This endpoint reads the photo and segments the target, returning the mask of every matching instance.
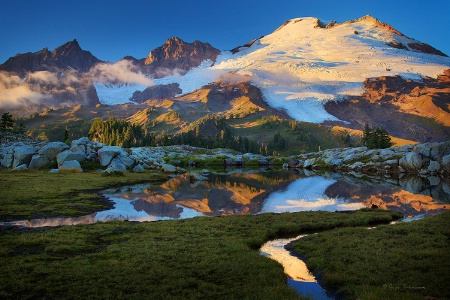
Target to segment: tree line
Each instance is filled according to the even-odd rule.
[[[0,130],[5,131],[9,131],[16,132],[21,134],[25,134],[26,130],[24,125],[21,121],[16,129],[15,124],[16,123],[13,117],[9,112],[4,112],[6,113],[3,113],[1,118],[0,121]]]

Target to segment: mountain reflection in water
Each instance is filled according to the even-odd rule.
[[[239,215],[252,215],[269,212],[292,212],[318,210],[331,211],[353,210],[374,205],[382,208],[400,212],[409,218],[439,213],[449,208],[448,200],[450,197],[448,188],[442,188],[438,191],[430,192],[425,188],[420,193],[399,181],[388,181],[378,178],[371,180],[333,173],[321,175],[297,173],[285,170],[248,173],[237,173],[225,175],[208,174],[209,181],[191,181],[188,173],[173,178],[162,184],[142,184],[105,190],[101,194],[114,202],[114,208],[78,218],[56,218],[19,221],[0,224],[30,227],[55,226],[78,224],[88,224],[100,221],[118,220],[141,221],[152,221],[190,218],[198,216]]]

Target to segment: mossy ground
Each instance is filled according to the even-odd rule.
[[[142,173],[134,173],[128,172],[121,176],[101,176],[102,173],[94,171],[79,173],[50,173],[46,170],[39,171],[35,170],[29,170],[27,171],[0,171],[0,185],[1,189],[0,210],[0,221],[6,221],[22,219],[39,218],[58,216],[79,216],[106,209],[112,206],[110,201],[104,199],[95,192],[106,187],[111,186],[157,180],[164,180],[167,176],[150,172]]]
[[[306,237],[292,244],[295,250],[306,257],[308,268],[319,273],[326,287],[337,290],[349,299],[424,299],[427,295],[439,299],[450,299],[450,228],[450,212],[443,214],[417,221],[392,225],[385,225],[369,230],[365,228],[353,228],[337,229]]]
[[[348,226],[365,225],[393,220],[398,215],[385,211],[361,211],[349,214],[322,212],[267,214],[252,216],[204,217],[182,220],[144,223],[126,222],[113,222],[30,230],[22,230],[11,228],[0,228],[0,299],[36,299],[40,298],[55,299],[298,299],[296,293],[287,286],[283,269],[278,263],[260,255],[258,250],[265,241],[281,236]]]

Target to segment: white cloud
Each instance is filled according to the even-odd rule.
[[[55,73],[52,73],[48,71],[36,71],[38,72],[30,73],[29,72],[29,76],[30,80],[33,80],[39,82],[39,83],[56,84],[58,83],[58,79]]]
[[[5,109],[14,108],[22,105],[29,104],[36,104],[40,100],[47,97],[46,95],[31,90],[28,85],[23,83],[19,76],[14,75],[10,75],[5,72],[0,72],[0,108],[7,108]]]
[[[136,66],[131,62],[127,60],[122,60],[118,62],[113,64],[107,63],[102,63],[98,64],[92,68],[89,72],[89,76],[93,78],[95,82],[96,81],[105,83],[112,82],[132,83],[149,86],[153,85],[153,81],[137,70]]]

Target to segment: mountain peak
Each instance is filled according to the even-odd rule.
[[[0,65],[0,70],[15,72],[20,74],[28,72],[41,71],[45,70],[50,71],[69,68],[81,71],[88,71],[92,66],[101,61],[99,60],[88,51],[82,50],[77,40],[75,39],[56,48],[51,52],[46,48],[36,52],[32,53],[19,54],[7,60],[4,64]]]
[[[73,55],[77,53],[81,53],[83,51],[80,46],[77,40],[75,39],[72,41],[70,41],[58,47],[52,52],[52,56],[54,57],[59,56],[64,56]]]
[[[372,24],[380,28],[386,29],[387,30],[391,32],[400,36],[404,36],[403,34],[394,28],[389,24],[381,22],[381,21],[374,17],[368,14],[360,18],[355,20],[351,20],[344,23],[353,23],[362,22],[368,24]]]
[[[206,43],[196,41],[192,43],[188,43],[177,37],[171,37],[161,46],[152,50],[144,61],[144,65],[152,71],[160,68],[188,70],[192,68],[200,65],[202,61],[209,59],[214,61],[221,51]]]

